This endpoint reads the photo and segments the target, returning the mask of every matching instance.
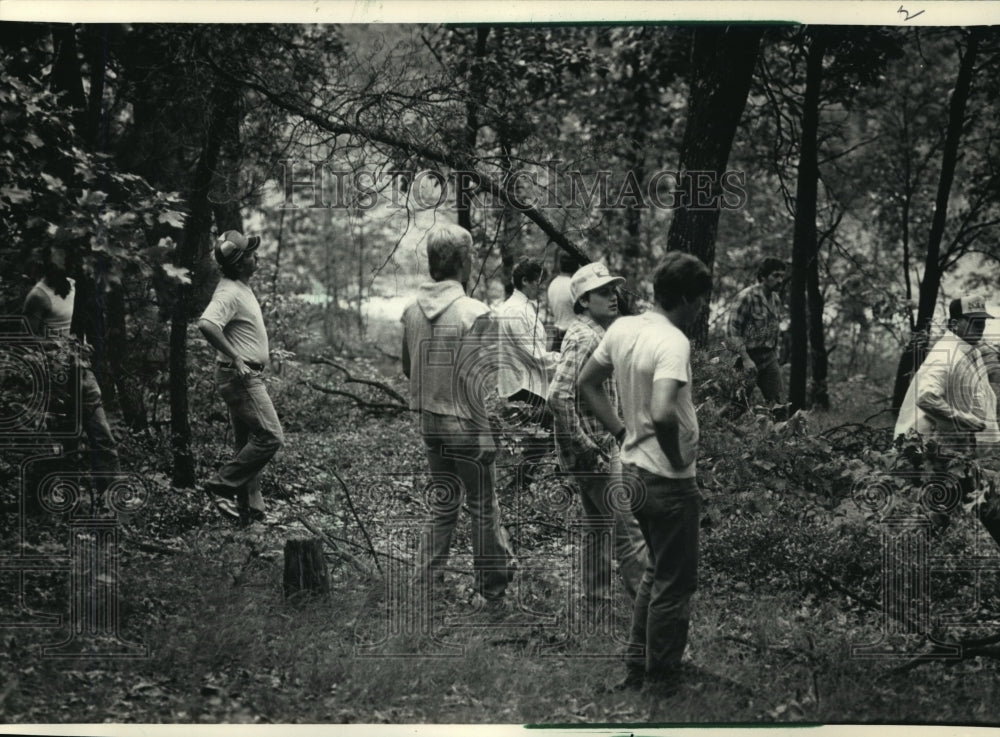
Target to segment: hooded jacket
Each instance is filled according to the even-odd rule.
[[[489,383],[485,379],[492,374],[496,350],[492,346],[494,329],[489,308],[483,303],[466,295],[461,284],[453,279],[421,284],[416,300],[405,309],[401,320],[403,324],[403,363],[410,380],[410,409],[453,416],[472,421],[478,428],[487,426],[484,389]]]

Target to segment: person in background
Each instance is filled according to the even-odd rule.
[[[218,391],[226,403],[234,433],[235,455],[220,468],[214,478],[205,483],[205,489],[216,496],[216,506],[222,513],[239,519],[242,524],[267,521],[265,505],[259,489],[259,474],[284,444],[283,431],[264,382],[263,374],[270,357],[268,337],[259,304],[249,282],[258,265],[257,250],[260,244],[259,236],[244,236],[240,231],[230,230],[219,236],[214,248],[214,256],[223,274],[208,305],[198,321],[198,327],[208,342],[217,352],[216,378]]]
[[[624,283],[623,277],[611,276],[603,263],[591,263],[575,271],[570,284],[575,316],[563,339],[561,357],[548,393],[548,403],[554,418],[555,443],[561,469],[570,474],[580,495],[584,519],[589,526],[584,531],[582,554],[583,591],[589,610],[594,611],[610,604],[611,561],[600,539],[604,530],[610,530],[620,573],[630,596],[634,597],[647,566],[646,546],[637,522],[630,511],[617,508],[608,496],[616,492],[616,480],[620,482],[621,470],[618,442],[586,407],[581,406],[577,390],[577,381],[584,366],[599,344],[607,329],[618,317],[616,285]],[[604,389],[613,407],[618,410],[617,391],[613,379],[604,381]]]
[[[30,290],[24,303],[23,310],[33,334],[41,338],[70,339],[76,296],[75,280],[69,276],[69,249],[64,243],[52,243],[43,248],[43,271],[41,279]],[[100,473],[114,473],[120,470],[119,458],[114,438],[103,407],[101,391],[90,362],[91,347],[83,339],[74,344],[73,352],[79,371],[79,391],[82,426],[89,443],[93,470]],[[107,485],[100,480],[97,485],[101,488]]]
[[[980,296],[967,296],[950,302],[948,328],[929,350],[926,357],[914,375],[902,403],[894,430],[894,437],[906,436],[913,430],[925,441],[933,441],[938,447],[937,453],[942,472],[948,472],[948,459],[955,453],[974,456],[990,455],[996,452],[1000,436],[997,420],[997,397],[990,383],[990,367],[983,359],[979,349],[987,320],[996,316],[987,310],[985,299]],[[998,545],[1000,545],[1000,500],[991,492],[976,508],[977,516]],[[932,513],[931,520],[940,526],[947,525],[947,516]],[[960,479],[966,496],[974,489],[965,487],[966,479]]]
[[[495,493],[495,447],[485,408],[485,384],[477,381],[471,368],[481,364],[477,356],[494,351],[495,329],[487,305],[465,294],[471,268],[472,236],[464,227],[449,224],[437,226],[427,234],[428,267],[432,281],[420,285],[417,299],[406,307],[403,317],[402,369],[409,380],[410,408],[419,412],[421,431],[431,475],[431,518],[426,524],[421,537],[415,582],[430,587],[432,575],[443,582],[443,571],[436,571],[447,563],[451,540],[464,499],[471,517],[476,590],[491,608],[502,606],[507,585],[513,577],[512,555],[501,522],[499,506]]]
[[[752,394],[754,382],[759,388],[765,400],[773,406],[782,403],[783,389],[778,353],[783,308],[779,292],[785,278],[786,266],[784,262],[774,258],[765,258],[758,267],[757,274],[758,283],[747,287],[738,293],[727,315],[725,323],[725,343],[731,351],[737,354],[736,367],[744,372],[747,398]]]
[[[547,290],[547,302],[555,327],[555,334],[552,341],[552,351],[561,352],[561,345],[566,332],[575,319],[574,302],[571,292],[571,276],[583,265],[571,254],[561,251],[558,255],[559,273],[551,281]]]
[[[545,397],[559,354],[546,350],[546,331],[538,313],[537,300],[547,275],[541,263],[533,258],[525,258],[516,263],[511,274],[514,288],[511,295],[496,311],[498,342],[497,390],[501,398],[526,404],[529,409],[528,420],[548,432],[552,426],[552,417],[546,406]],[[539,436],[525,436],[523,455],[525,463],[524,479],[527,484],[533,477],[539,460],[553,450],[551,436],[544,432]]]
[[[670,251],[653,274],[654,307],[641,315],[620,318],[612,324],[580,375],[579,390],[588,407],[611,434],[622,438],[623,477],[635,479],[638,497],[632,505],[651,558],[635,599],[631,629],[625,657],[628,674],[616,689],[639,689],[647,682],[656,682],[673,691],[683,679],[681,661],[687,642],[692,597],[697,587],[699,531],[701,500],[695,477],[699,430],[693,402],[689,339],[685,335],[704,308],[712,286],[711,271],[693,255]],[[624,421],[620,419],[602,385],[614,374],[617,383]]]
[[[967,296],[950,302],[948,328],[932,347],[911,381],[898,415],[894,436],[905,435],[912,429],[925,437],[966,452],[974,452],[979,443],[996,443],[997,420],[996,397],[990,384],[988,367],[978,349],[985,327],[986,320],[994,317],[986,308],[983,297]]]

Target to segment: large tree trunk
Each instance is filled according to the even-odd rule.
[[[55,23],[50,25],[55,55],[52,65],[50,80],[51,88],[66,95],[66,103],[75,110],[75,122],[80,122],[80,116],[87,105],[83,87],[81,69],[76,38],[75,25],[68,23]]]
[[[892,407],[897,412],[901,406],[913,374],[919,367],[926,355],[927,335],[932,323],[943,272],[944,260],[941,255],[941,247],[947,216],[948,203],[956,167],[966,108],[970,93],[973,72],[983,31],[978,26],[970,31],[967,50],[961,60],[955,86],[950,99],[948,124],[942,155],[942,161],[931,227],[928,236],[923,280],[920,285],[916,328],[900,358],[893,390]]]
[[[225,136],[229,119],[235,113],[235,92],[222,88],[213,97],[215,104],[211,110],[207,133],[196,168],[188,200],[189,213],[184,225],[183,236],[176,255],[177,265],[192,269],[209,246],[212,215],[209,193]],[[173,456],[173,486],[182,488],[193,486],[195,479],[194,459],[191,449],[191,433],[188,410],[187,329],[190,316],[191,286],[179,285],[171,319],[169,368],[170,376],[171,428]]]
[[[816,217],[818,189],[818,147],[819,103],[825,42],[822,30],[812,29],[807,59],[806,83],[802,114],[800,154],[797,178],[796,206],[790,288],[790,317],[791,357],[789,399],[794,410],[805,408],[809,345],[811,341],[814,361],[819,351],[823,353],[823,376],[818,378],[825,384],[825,348],[823,344],[822,303],[818,280]],[[807,311],[807,282],[809,282],[809,307]]]
[[[132,344],[128,339],[126,325],[126,305],[123,288],[117,285],[107,292],[108,340],[111,349],[108,353],[109,378],[108,383],[113,385],[122,417],[127,427],[134,430],[146,430],[148,419],[141,384],[135,375],[130,373],[127,363],[127,347]]]
[[[500,222],[498,241],[498,249],[501,260],[501,270],[502,282],[506,288],[512,286],[512,273],[516,258],[522,251],[520,244],[523,231],[514,223],[515,213],[508,203],[499,214]],[[512,146],[502,132],[500,138],[500,145],[502,153],[502,164],[506,172],[512,172]]]
[[[722,199],[720,180],[725,171],[736,130],[745,105],[758,55],[763,29],[758,26],[700,26],[694,33],[688,115],[681,147],[680,162],[683,189],[686,172],[706,171],[716,175],[710,197]],[[714,266],[716,236],[719,216],[719,206],[698,208],[696,202],[689,202],[675,211],[668,235],[668,249],[685,251],[699,257],[710,269]],[[704,344],[708,330],[707,310],[698,322],[692,336],[696,343]]]
[[[107,61],[107,49],[109,26],[105,25],[86,26],[82,38],[84,52],[89,68],[90,87],[88,97],[85,128],[84,132],[87,139],[93,143],[95,150],[103,152],[107,149],[105,138],[106,132],[103,102]]]

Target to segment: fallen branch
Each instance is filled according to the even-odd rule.
[[[346,383],[359,383],[376,388],[384,392],[394,399],[403,404],[407,404],[407,400],[399,393],[391,387],[381,381],[354,377],[347,368],[327,358],[320,356],[314,356],[309,358],[310,363],[327,365],[337,369],[344,373]]]
[[[852,598],[859,603],[870,609],[877,611],[882,611],[883,607],[877,602],[853,591],[829,575],[814,566],[809,566],[809,571],[818,576],[828,583],[836,590]]]
[[[140,550],[144,552],[175,555],[184,551],[152,542],[145,542],[134,540],[128,541]]]
[[[815,662],[817,659],[814,653],[804,648],[793,646],[781,646],[769,645],[763,646],[744,638],[731,635],[725,635],[718,639],[732,642],[743,645],[752,649],[760,655],[768,651],[779,653],[792,658],[803,656],[811,662]]]
[[[324,534],[332,540],[344,543],[357,549],[372,553],[372,550],[361,544],[347,538],[340,537],[329,533]],[[388,559],[412,567],[416,565],[412,560],[395,555],[378,549],[374,549],[375,553]],[[468,574],[470,570],[446,566],[435,566],[434,571],[450,572],[461,574]],[[332,517],[336,517],[336,514],[323,503],[319,501],[309,507],[319,510]]]
[[[829,428],[818,434],[822,437],[826,437],[840,431],[851,429],[861,430],[865,429],[870,430],[870,428],[863,423],[855,422],[849,422]]]
[[[389,352],[385,350],[376,344],[372,347],[377,351],[385,357],[390,359],[396,362],[400,362],[403,358],[401,356]]]
[[[370,402],[352,393],[340,390],[331,389],[303,380],[301,383],[313,389],[326,394],[342,396],[352,399],[361,407],[367,409],[383,410],[406,411],[410,411],[409,407],[403,404],[376,402]]]
[[[322,530],[309,522],[303,516],[297,516],[297,520],[308,530],[314,534],[322,538],[327,544],[335,556],[355,566],[361,572],[367,576],[372,576],[372,570],[367,565],[351,554],[340,549],[332,539]]]
[[[883,414],[893,411],[891,407],[885,408],[865,418],[861,423],[866,425],[871,420]]]
[[[1000,643],[1000,634],[995,634],[982,638],[972,638],[961,641],[962,647],[979,648],[989,645]]]
[[[345,497],[351,512],[359,526],[364,536],[376,566],[379,570],[380,574],[384,575],[372,542],[364,525],[353,504],[348,487],[336,471],[331,468],[331,472],[340,484],[344,492]]]
[[[156,553],[174,555],[187,552],[182,548],[171,547],[162,543],[140,539],[123,529],[122,536],[123,541],[143,552]]]
[[[374,550],[377,554],[390,560],[405,564],[412,568],[415,564],[412,560],[405,558],[380,550]],[[367,551],[366,547],[354,541],[327,533],[330,538],[336,541],[342,542],[355,548]],[[433,571],[451,572],[461,574],[469,574],[469,570],[446,566],[435,566]]]
[[[930,652],[921,654],[892,670],[892,672],[898,674],[904,674],[928,662],[941,662],[945,664],[955,663],[977,657],[988,657],[1000,659],[1000,648],[986,646],[1000,641],[1000,635],[994,635],[986,638],[976,638],[945,643],[936,643]],[[960,649],[959,657],[946,658],[938,657],[956,647]]]

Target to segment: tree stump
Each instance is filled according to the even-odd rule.
[[[322,541],[318,538],[287,539],[284,551],[284,594],[286,598],[305,593],[316,594],[328,594],[330,587],[329,577],[323,553]]]

